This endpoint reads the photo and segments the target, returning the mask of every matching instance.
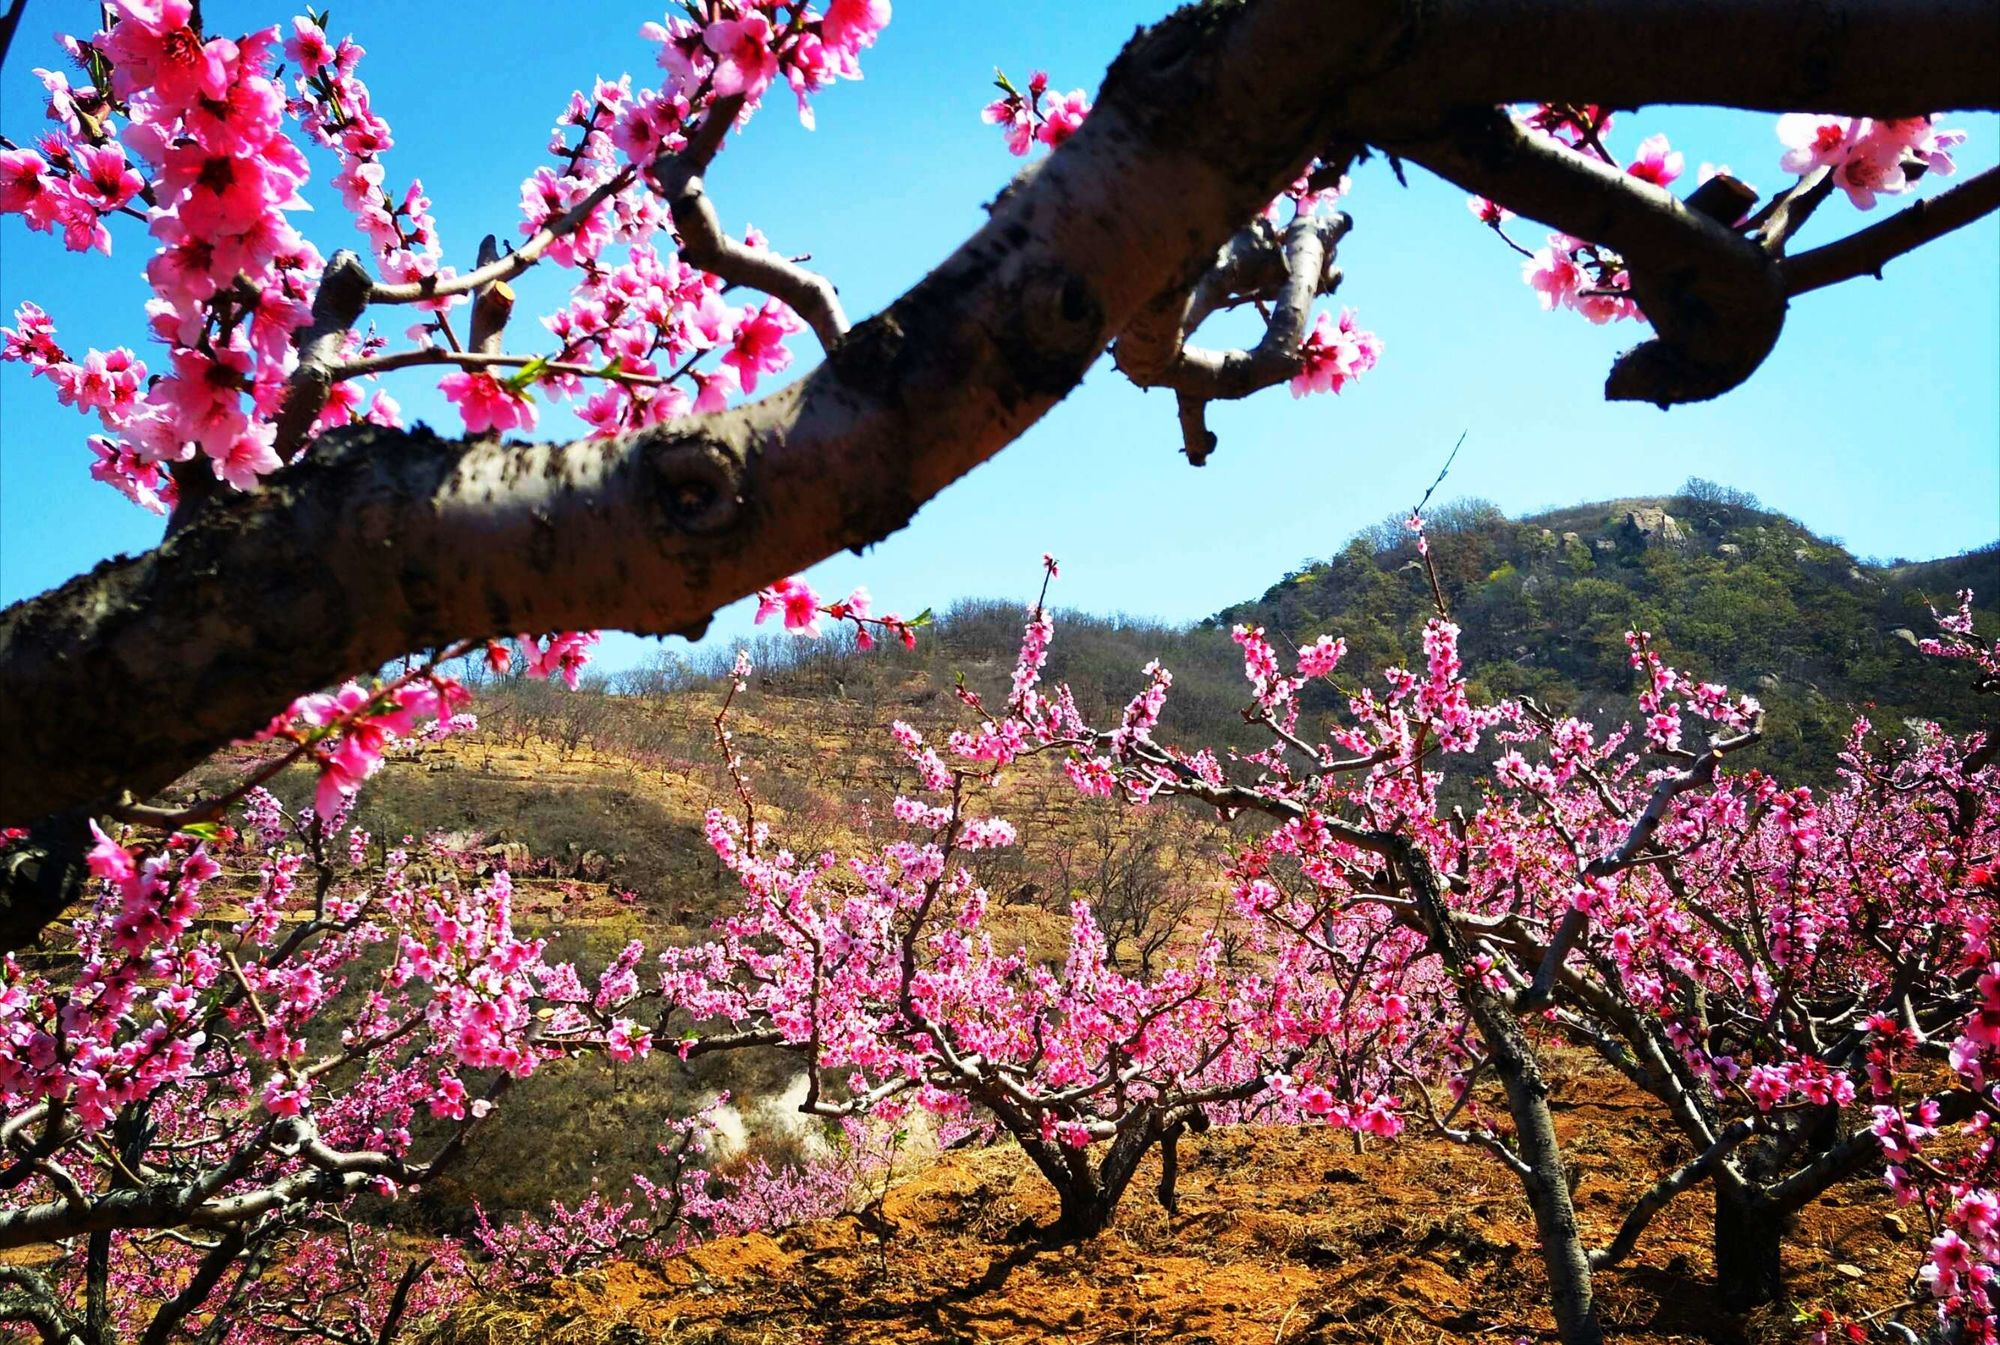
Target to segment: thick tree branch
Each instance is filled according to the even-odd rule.
[[[1880,277],[1883,267],[1891,260],[2000,209],[2000,167],[1979,174],[1935,196],[1907,206],[1889,218],[1838,241],[1794,256],[1781,265],[1788,294],[1797,295],[1864,275]]]
[[[1119,325],[1193,257],[1206,259],[1328,139],[1316,74],[1358,59],[1352,42],[1314,49],[1304,8],[1270,5],[1176,17],[1133,44],[1111,71],[1092,119],[955,255],[883,315],[850,333],[809,377],[753,405],[614,440],[531,446],[474,445],[360,428],[330,437],[255,494],[229,500],[148,555],[116,562],[0,615],[1,747],[16,765],[0,778],[0,816],[28,818],[126,788],[149,793],[223,743],[264,723],[296,693],[455,637],[603,625],[659,634],[700,629],[714,608],[843,548],[860,548],[903,526],[919,503],[1007,444],[1073,387]],[[129,717],[86,691],[110,681]],[[1289,92],[1274,97],[1264,80],[1289,65]]]
[[[1373,28],[1394,54],[1340,90],[1349,123],[1420,134],[1436,120],[1422,110],[1549,100],[1628,108],[1648,104],[1704,104],[1778,113],[1803,110],[1871,116],[1913,116],[1954,109],[1992,109],[2000,104],[2000,19],[1989,0],[1764,0],[1752,6],[1728,0],[1435,0],[1420,4],[1325,5],[1322,29],[1356,25]]]

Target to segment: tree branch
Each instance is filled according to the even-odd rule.
[[[1987,170],[1935,196],[1915,202],[1886,219],[1838,241],[1801,253],[1783,262],[1781,269],[1788,294],[1795,296],[1867,274],[1879,278],[1887,262],[2000,209],[2000,167]]]
[[[357,253],[345,249],[336,252],[326,265],[312,305],[309,323],[293,337],[299,360],[289,380],[277,420],[274,449],[280,458],[288,459],[304,446],[325,405],[340,364],[340,353],[347,334],[370,302],[371,280]]]
[[[1387,147],[1466,189],[1581,239],[1611,247],[1622,256],[1630,273],[1632,292],[1658,335],[1620,356],[1606,382],[1606,396],[1614,400],[1645,400],[1664,406],[1712,398],[1742,383],[1769,354],[1782,328],[1786,301],[1775,263],[1755,244],[1657,186],[1524,129],[1502,110],[1489,109],[1450,117],[1433,136],[1385,142]]]
[[[1734,1149],[1756,1130],[1756,1122],[1753,1118],[1738,1121],[1726,1128],[1704,1152],[1656,1182],[1643,1193],[1608,1246],[1590,1251],[1589,1264],[1593,1271],[1617,1264],[1628,1256],[1651,1221],[1674,1197],[1704,1177]]]
[[[1208,400],[1241,398],[1289,379],[1299,373],[1307,320],[1314,298],[1337,287],[1340,272],[1332,265],[1335,247],[1352,223],[1345,214],[1298,217],[1285,229],[1280,242],[1268,228],[1247,230],[1219,255],[1217,265],[1181,301],[1169,332],[1157,332],[1148,326],[1121,336],[1112,351],[1119,368],[1140,387],[1164,386],[1177,391],[1184,432],[1184,449],[1192,465],[1201,466],[1214,445],[1201,411]],[[1265,333],[1253,350],[1214,350],[1183,344],[1207,316],[1231,298],[1268,295],[1274,302]],[[1170,302],[1148,306],[1148,317],[1171,310]]]
[[[1751,728],[1726,739],[1715,739],[1690,768],[1660,778],[1640,816],[1634,821],[1618,848],[1591,861],[1581,875],[1584,881],[1614,875],[1631,866],[1663,821],[1674,798],[1711,782],[1723,757],[1752,745],[1761,738],[1761,716]],[[1588,914],[1573,906],[1563,917],[1529,988],[1517,999],[1517,1010],[1526,1012],[1546,1005],[1570,950],[1588,925]]]
[[[1013,440],[1078,382],[1114,331],[1191,256],[1206,258],[1290,179],[1328,129],[1312,72],[1354,57],[1350,42],[1312,49],[1301,10],[1287,4],[1178,15],[1135,42],[1112,69],[1093,117],[968,243],[884,314],[850,333],[807,378],[753,405],[613,439],[551,445],[470,444],[360,427],[323,438],[308,459],[271,476],[257,493],[225,500],[150,554],[114,563],[0,614],[0,746],[16,766],[0,775],[0,816],[25,818],[129,789],[148,794],[221,744],[267,722],[295,693],[466,634],[492,635],[604,625],[653,634],[699,631],[714,608],[843,548],[862,548],[903,526],[920,503]],[[1289,65],[1301,85],[1288,106],[1259,91],[1264,77]],[[81,693],[108,678],[129,714]]]
[[[251,1234],[240,1227],[225,1230],[202,1260],[182,1291],[158,1308],[141,1341],[141,1345],[168,1345],[188,1315],[200,1307],[214,1290],[248,1245]]]
[[[35,1327],[45,1345],[93,1345],[74,1319],[65,1311],[48,1281],[43,1275],[28,1267],[0,1264],[0,1323],[24,1321]]]

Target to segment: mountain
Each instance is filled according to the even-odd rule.
[[[1740,492],[1694,480],[1673,497],[1622,499],[1575,506],[1515,520],[1483,501],[1449,505],[1429,517],[1427,531],[1441,589],[1459,626],[1470,680],[1490,695],[1531,695],[1555,708],[1603,721],[1627,716],[1635,688],[1623,636],[1628,629],[1650,630],[1663,653],[1688,671],[1756,695],[1768,711],[1761,765],[1810,781],[1830,777],[1841,741],[1858,712],[1884,730],[1920,716],[1963,730],[1983,713],[1960,670],[1920,654],[1916,642],[1936,631],[1928,609],[1955,607],[1957,589],[1975,590],[1977,627],[1990,636],[2000,627],[2000,542],[1959,556],[1923,562],[1870,563]],[[1411,534],[1393,521],[1358,535],[1335,557],[1288,574],[1256,600],[1227,609],[1206,624],[1220,631],[1248,621],[1303,645],[1324,632],[1345,637],[1350,647],[1351,684],[1387,666],[1419,658],[1417,635],[1434,602]],[[1314,704],[1331,709],[1335,693],[1325,690]]]
[[[1988,637],[2000,632],[2000,542],[1957,556],[1919,562],[1866,560],[1741,492],[1693,479],[1676,495],[1588,503],[1514,519],[1481,500],[1450,503],[1427,516],[1432,558],[1476,689],[1493,696],[1531,695],[1553,709],[1612,725],[1629,718],[1636,689],[1623,633],[1650,630],[1659,648],[1686,671],[1756,695],[1766,708],[1765,742],[1753,763],[1806,782],[1827,783],[1856,714],[1893,733],[1915,717],[1963,730],[1987,717],[1961,670],[1919,653],[1917,642],[1936,632],[1929,608],[1950,609],[1960,588],[1975,590],[1975,622]],[[1281,650],[1329,634],[1345,638],[1351,651],[1336,680],[1348,690],[1376,681],[1384,668],[1420,660],[1420,633],[1434,600],[1411,533],[1393,519],[1357,535],[1333,556],[1286,574],[1263,593],[1189,628],[1059,610],[1047,677],[1073,683],[1084,711],[1103,723],[1138,688],[1142,665],[1157,657],[1176,677],[1160,738],[1212,747],[1252,745],[1239,713],[1246,701],[1240,657],[1227,632],[1238,622],[1263,626]],[[765,687],[793,696],[876,703],[889,697],[905,719],[951,713],[957,678],[985,694],[1002,694],[1019,639],[1022,614],[1015,603],[971,600],[947,609],[914,651],[876,651],[860,657],[837,642],[766,638],[752,648]],[[659,693],[714,677],[728,662],[720,654],[711,668],[674,659],[621,680],[616,690]],[[1342,691],[1316,684],[1304,698],[1309,713],[1334,714],[1343,708]]]

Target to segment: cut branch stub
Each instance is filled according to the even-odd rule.
[[[373,282],[357,254],[345,249],[336,252],[326,265],[312,305],[310,321],[293,339],[299,357],[297,366],[290,378],[276,423],[275,452],[287,460],[305,444],[328,400],[346,335],[367,307]]]

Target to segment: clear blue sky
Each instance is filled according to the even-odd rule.
[[[1670,412],[1601,401],[1607,362],[1641,333],[1539,312],[1513,257],[1472,222],[1459,191],[1413,170],[1406,190],[1377,162],[1357,173],[1341,295],[1387,343],[1381,367],[1340,396],[1293,401],[1282,388],[1211,413],[1222,447],[1199,471],[1180,459],[1171,394],[1137,392],[1104,363],[1023,440],[923,509],[912,526],[861,558],[841,556],[810,573],[824,592],[868,583],[880,604],[911,612],[966,596],[1027,595],[1044,549],[1064,560],[1064,604],[1186,622],[1260,591],[1284,571],[1414,501],[1462,430],[1470,434],[1445,494],[1487,497],[1512,513],[1594,498],[1669,491],[1692,473],[1746,489],[1865,555],[1927,557],[1977,547],[2000,535],[2000,232],[1992,218],[1892,265],[1884,282],[1862,281],[1801,298],[1778,350],[1748,386],[1715,403]],[[817,132],[804,132],[780,94],[720,159],[708,184],[727,225],[757,224],[785,251],[811,252],[856,318],[879,310],[968,235],[1017,164],[978,117],[996,64],[1017,75],[1045,66],[1059,88],[1092,88],[1135,24],[1164,14],[1170,2],[1016,0],[1004,6],[903,0],[859,82],[820,95]],[[387,159],[390,185],[424,179],[451,259],[466,265],[481,233],[515,234],[519,181],[540,163],[553,116],[593,75],[658,74],[636,28],[660,9],[616,4],[435,6],[335,2],[331,27],[370,48],[361,71],[399,140]],[[11,365],[0,367],[0,602],[32,595],[112,555],[156,542],[160,524],[87,477],[86,423]],[[136,221],[120,221],[113,258],[71,255],[10,217],[0,224],[0,307],[33,298],[51,312],[68,349],[138,342],[147,240]],[[1611,148],[1627,153],[1646,130],[1665,130],[1689,160],[1723,162],[1768,194],[1784,184],[1770,116],[1658,108],[1621,117]],[[38,134],[42,99],[29,68],[54,62],[48,31],[95,16],[95,5],[34,0],[0,81],[0,131],[20,142]],[[389,385],[411,415],[453,428],[457,419],[421,371]],[[1961,176],[1995,163],[2000,117],[1965,115]],[[210,31],[233,32],[287,19],[293,10],[207,0]],[[319,213],[301,224],[326,252],[350,240],[342,211],[316,184]],[[1876,219],[1834,199],[1811,225],[1808,246]],[[553,307],[565,277],[546,266],[521,287],[523,313]],[[613,640],[604,653],[613,667],[645,656],[641,641]],[[711,641],[749,630],[746,606],[724,612]],[[540,434],[564,434],[568,418],[545,414]],[[524,350],[537,329],[516,321]]]

